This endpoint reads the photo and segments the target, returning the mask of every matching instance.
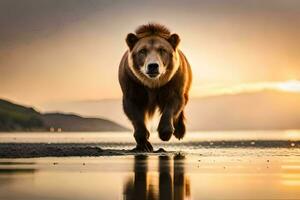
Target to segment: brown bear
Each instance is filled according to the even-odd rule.
[[[134,136],[138,146],[133,150],[150,152],[154,149],[148,140],[150,135],[145,123],[147,119],[151,118],[157,107],[161,114],[160,121],[158,127],[159,138],[164,141],[168,141],[172,135],[179,139],[183,138],[186,130],[184,120],[184,108],[188,101],[188,93],[190,88],[192,77],[191,67],[183,53],[177,48],[180,41],[179,37],[176,33],[172,34],[166,27],[159,24],[150,24],[139,26],[134,33],[129,33],[126,38],[128,49],[125,53],[121,61],[119,68],[119,81],[123,94],[123,108],[125,113],[131,122],[134,128]]]

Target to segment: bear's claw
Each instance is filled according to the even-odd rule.
[[[150,142],[148,141],[144,142],[146,143],[141,144],[137,144],[137,146],[133,149],[130,151],[135,152],[153,152],[153,148]]]

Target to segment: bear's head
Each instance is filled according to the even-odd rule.
[[[172,78],[179,67],[180,63],[180,59],[177,47],[180,41],[179,35],[175,34],[171,34],[169,30],[165,27],[161,25],[157,24],[149,24],[138,27],[135,33],[129,33],[126,38],[126,42],[129,48],[128,53],[128,65],[130,69],[137,78],[145,85],[151,88],[159,87],[167,83]]]

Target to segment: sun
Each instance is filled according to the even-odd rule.
[[[300,92],[300,81],[298,80],[290,80],[290,81],[278,83],[277,86],[278,89],[280,90],[292,92]]]

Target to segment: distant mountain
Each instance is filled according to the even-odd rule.
[[[46,130],[46,128],[42,119],[41,118],[41,114],[32,108],[20,106],[7,101],[3,100],[0,99],[0,131],[6,131],[37,130]]]
[[[258,92],[244,93],[228,95],[223,95],[199,98],[191,98],[186,109],[187,127],[189,131],[210,130],[233,130],[284,129],[300,129],[300,93],[286,92],[274,90],[266,90]],[[96,116],[103,116],[108,119],[115,121],[128,127],[131,127],[122,110],[122,104],[120,99],[73,102],[58,104],[48,105],[47,109],[79,113],[83,115]],[[152,127],[155,128],[155,122]]]
[[[109,120],[102,119],[98,118],[86,118],[78,116],[73,114],[53,113],[49,113],[43,114],[37,111],[32,108],[19,105],[10,102],[5,100],[0,100],[0,131],[49,131],[51,127],[51,129],[56,130],[60,129],[63,131],[127,131],[128,129]]]

